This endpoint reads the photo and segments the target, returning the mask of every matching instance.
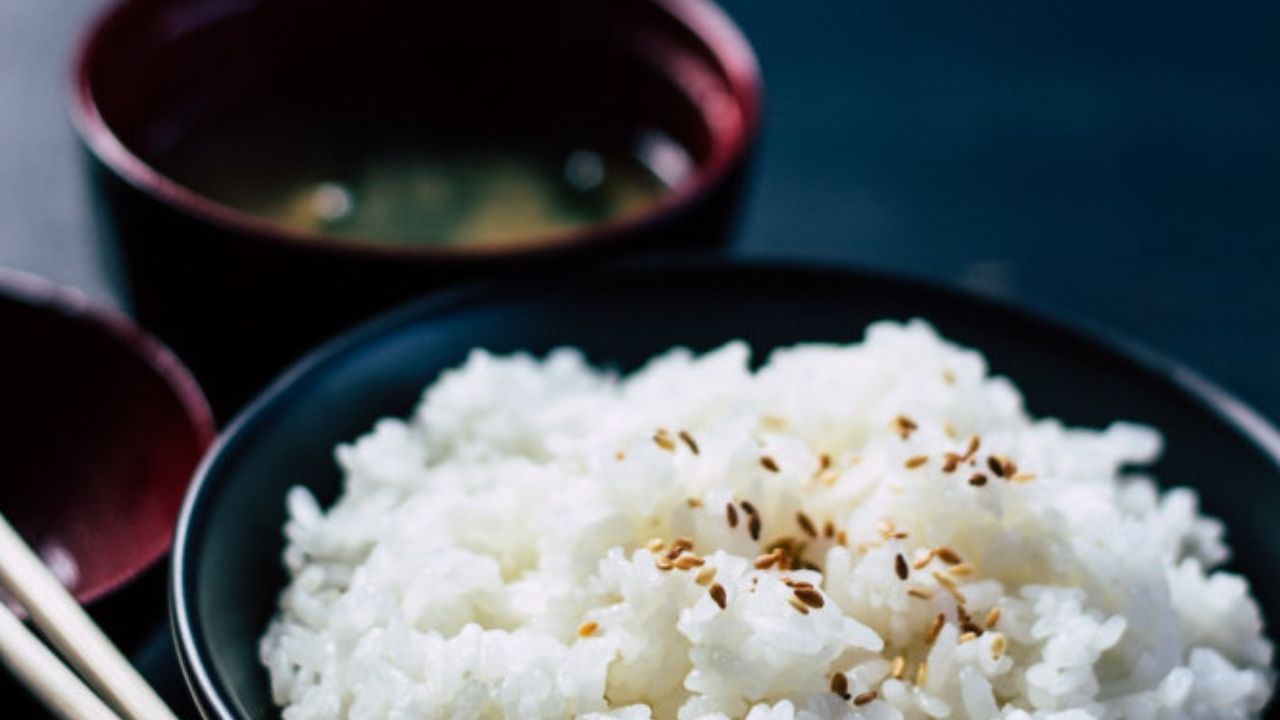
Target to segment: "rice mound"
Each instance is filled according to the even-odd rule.
[[[382,419],[369,434],[336,450],[346,489],[327,513],[301,486],[289,494],[286,563],[291,579],[260,649],[285,720],[452,718],[747,718],[751,720],[854,718],[1226,719],[1256,717],[1272,693],[1272,649],[1245,579],[1212,569],[1227,558],[1221,523],[1198,514],[1196,493],[1185,488],[1164,491],[1131,468],[1157,458],[1162,438],[1150,428],[1119,422],[1100,432],[1029,417],[1013,383],[989,375],[981,354],[949,344],[920,321],[873,324],[860,345],[801,345],[777,350],[753,373],[746,344],[736,341],[703,356],[673,349],[627,378],[593,368],[574,350],[499,358],[478,350],[428,389],[411,420]]]

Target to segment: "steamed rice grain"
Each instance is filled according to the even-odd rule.
[[[591,367],[577,351],[498,357],[479,351],[428,389],[410,420],[383,419],[369,434],[336,450],[346,483],[337,504],[324,511],[304,487],[290,493],[285,560],[291,579],[260,649],[285,720],[452,718],[747,718],[751,720],[858,718],[1230,719],[1256,717],[1272,693],[1272,648],[1245,580],[1214,568],[1228,557],[1221,524],[1199,514],[1194,491],[1162,490],[1135,468],[1158,457],[1162,439],[1153,429],[1119,422],[1099,432],[1029,417],[1012,382],[989,375],[982,356],[942,340],[925,322],[875,324],[860,345],[803,345],[777,350],[754,372],[746,345],[736,341],[703,356],[673,349],[627,378]]]

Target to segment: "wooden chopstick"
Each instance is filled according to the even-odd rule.
[[[56,715],[67,720],[120,720],[118,716],[109,708],[29,630],[4,604],[0,602],[0,660]]]
[[[7,590],[29,614],[47,638],[104,700],[128,720],[177,720],[172,712],[27,545],[0,513],[0,586]]]

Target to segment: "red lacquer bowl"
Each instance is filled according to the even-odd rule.
[[[83,295],[25,274],[0,269],[0,453],[0,509],[81,602],[89,602],[119,587],[158,561],[167,552],[184,490],[201,456],[216,434],[211,414],[199,388],[184,367],[165,347],[119,314],[90,303]]]

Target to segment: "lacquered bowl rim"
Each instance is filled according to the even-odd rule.
[[[212,446],[216,436],[216,427],[211,409],[194,377],[173,352],[123,314],[91,299],[81,291],[59,285],[32,274],[0,267],[0,303],[22,305],[76,328],[76,332],[96,334],[119,346],[147,372],[160,380],[176,402],[198,448],[202,450]],[[88,603],[107,595],[126,584],[157,563],[170,549],[177,520],[176,516],[142,546],[130,546],[126,553],[131,559],[106,579],[74,592],[78,600]],[[174,479],[174,483],[185,481],[184,477]]]
[[[194,553],[200,544],[199,533],[208,519],[201,500],[228,476],[219,475],[220,466],[250,442],[255,431],[332,366],[343,362],[353,351],[397,330],[513,293],[513,287],[492,282],[471,284],[428,295],[383,313],[323,345],[294,364],[254,400],[228,425],[202,462],[190,486],[177,525],[171,571],[170,596],[173,631],[185,677],[200,706],[212,710],[208,717],[224,720],[245,720],[230,710],[228,689],[210,670],[212,659],[208,642],[193,621],[197,607]],[[1259,450],[1280,474],[1280,430],[1250,406],[1195,371],[1123,335],[1088,322],[918,278],[835,265],[821,266],[792,261],[759,259],[753,260],[704,260],[634,264],[596,272],[595,279],[614,273],[624,277],[649,276],[657,293],[667,273],[700,273],[710,277],[760,278],[829,286],[841,283],[878,284],[968,305],[1003,321],[1032,326],[1058,336],[1161,383],[1221,421],[1228,428]],[[514,290],[546,284],[546,279],[538,283],[519,283]]]
[[[758,137],[763,104],[763,83],[757,59],[746,37],[727,14],[710,0],[647,0],[688,29],[713,53],[716,62],[724,69],[732,96],[742,109],[742,121],[731,133],[721,134],[713,127],[712,154],[694,175],[645,209],[624,217],[563,232],[549,233],[506,243],[467,245],[416,245],[368,241],[349,236],[291,230],[216,201],[169,178],[127,147],[102,116],[93,92],[95,60],[103,38],[133,7],[158,0],[114,0],[91,21],[75,46],[70,73],[69,110],[72,123],[87,150],[107,169],[134,189],[176,211],[252,242],[283,246],[301,252],[436,263],[472,263],[508,259],[526,259],[585,246],[597,247],[622,241],[641,231],[670,223],[729,181],[734,172],[746,163]]]

